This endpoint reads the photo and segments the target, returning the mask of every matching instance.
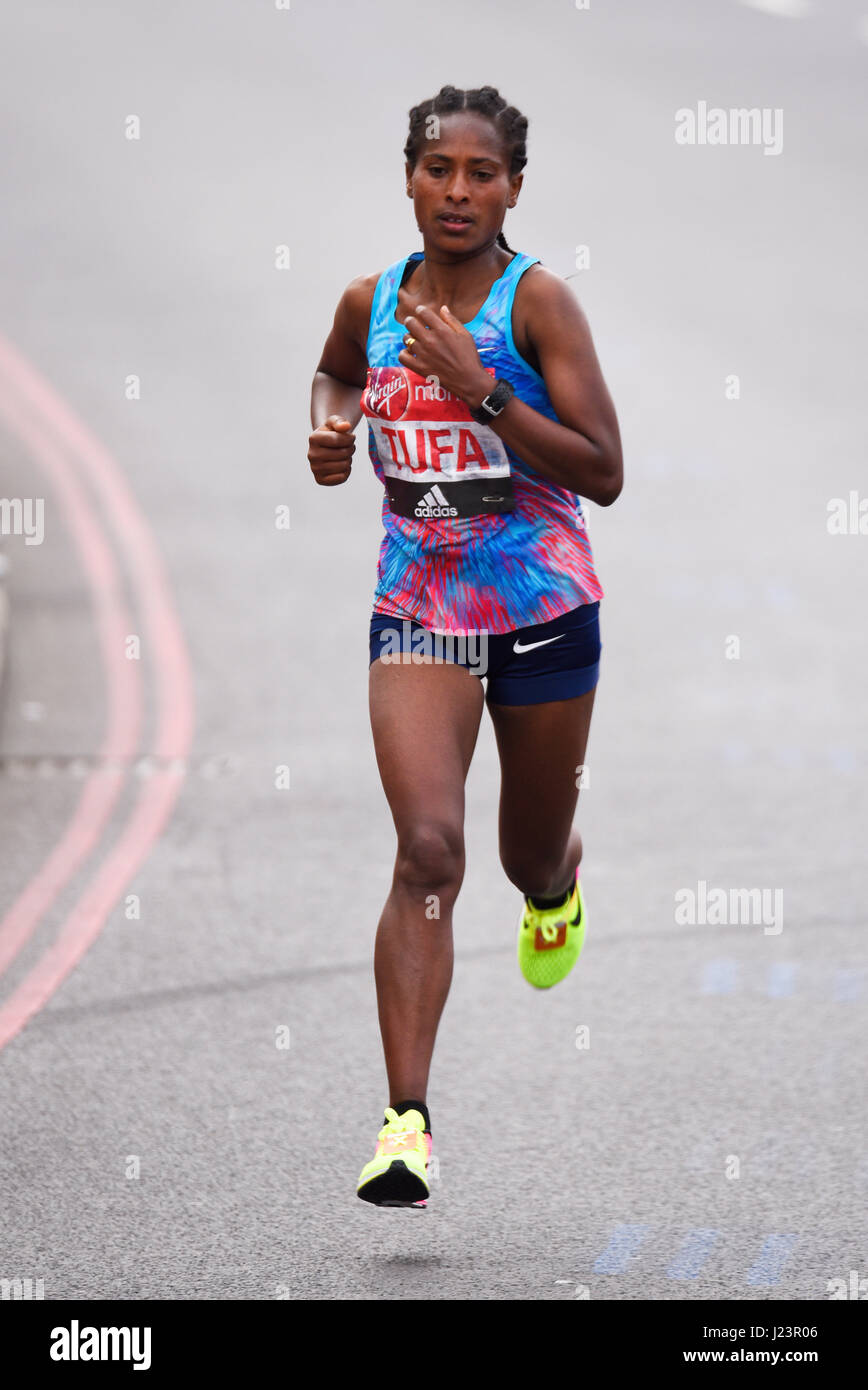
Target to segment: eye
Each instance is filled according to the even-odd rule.
[[[493,174],[489,171],[477,170],[477,177],[481,178],[486,181],[488,181],[493,178]]]

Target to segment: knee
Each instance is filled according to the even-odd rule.
[[[395,869],[395,880],[407,891],[416,896],[435,894],[450,897],[457,895],[464,874],[464,842],[460,828],[436,823],[419,824],[405,835],[400,837]]]

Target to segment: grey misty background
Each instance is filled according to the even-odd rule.
[[[864,1046],[865,645],[865,538],[827,534],[827,502],[865,487],[865,45],[860,4],[829,3],[789,20],[736,4],[437,4],[139,4],[7,5],[0,60],[2,332],[30,359],[117,458],[161,547],[193,661],[198,706],[194,766],[170,825],[134,883],[144,914],[134,925],[117,909],[74,974],[2,1056],[5,1170],[13,1189],[2,1275],[44,1277],[46,1297],[297,1297],[566,1297],[560,1277],[588,1283],[594,1298],[815,1298],[862,1258],[868,1148],[850,1103]],[[576,246],[590,247],[591,266],[571,281],[586,311],[622,426],[627,482],[613,509],[588,509],[602,600],[603,662],[579,813],[586,849],[589,944],[567,988],[531,997],[513,958],[518,901],[496,863],[496,753],[484,725],[468,787],[468,873],[456,913],[456,976],[439,1037],[430,1098],[443,1180],[424,1220],[376,1227],[352,1194],[385,1098],[369,955],[390,872],[393,832],[372,759],[366,704],[367,629],[379,532],[379,496],[361,427],[351,484],[317,490],[306,467],[309,383],[340,292],[353,275],[384,268],[420,244],[402,174],[408,108],[446,83],[495,85],[530,118],[526,184],[505,228],[510,244],[574,275]],[[3,758],[94,752],[104,710],[90,603],[59,509],[48,491],[44,546],[3,537],[11,615],[0,741]],[[61,835],[77,786],[60,776],[0,781],[2,903],[10,903]],[[677,147],[673,113],[698,103],[783,109],[783,150]],[[675,893],[698,885],[783,890],[784,927],[675,925]],[[565,1138],[567,1181],[527,1188],[545,1115]],[[0,436],[0,493],[24,498],[35,489],[33,462],[5,429]],[[51,942],[81,883],[73,884],[2,981],[3,998]],[[497,1126],[503,1148],[494,1192],[468,1141],[468,1105],[475,1125]],[[719,1233],[696,1278],[666,1272],[693,1229]],[[310,1167],[311,1120],[324,1104],[342,1139]],[[785,1260],[761,1255],[771,1235],[797,1237]],[[123,1155],[141,1155],[142,1180],[123,1179]],[[231,760],[220,778],[195,770],[211,757]],[[274,767],[290,764],[291,791],[274,790]],[[127,374],[141,376],[141,401],[123,398]],[[292,509],[289,534],[272,525],[281,503]],[[292,1048],[276,1051],[274,1029],[289,1024]],[[141,140],[123,138],[128,115],[141,117]],[[741,1156],[741,1178],[723,1176],[730,1154]],[[290,270],[274,269],[279,245],[290,247]]]

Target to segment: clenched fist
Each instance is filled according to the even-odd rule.
[[[308,458],[315,479],[318,484],[326,486],[338,485],[346,481],[350,474],[355,443],[353,428],[349,421],[338,415],[332,415],[309,436]]]

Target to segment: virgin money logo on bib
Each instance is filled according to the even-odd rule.
[[[406,413],[410,400],[410,389],[407,373],[402,367],[370,367],[364,403],[368,412],[389,421],[399,420]]]

